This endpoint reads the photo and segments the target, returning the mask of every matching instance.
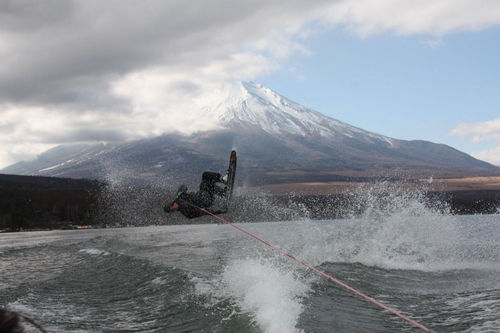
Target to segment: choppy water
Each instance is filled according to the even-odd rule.
[[[31,232],[0,235],[0,305],[28,314],[50,331],[57,332],[265,332],[272,333],[295,332],[415,332],[419,330],[307,270],[303,267],[228,226],[214,224],[71,231]],[[438,332],[498,332],[500,325],[500,215],[455,217],[434,212],[415,214],[410,208],[383,216],[370,215],[358,219],[239,224],[252,232],[288,250],[301,258]]]

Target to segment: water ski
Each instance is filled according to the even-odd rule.
[[[226,191],[224,207],[226,211],[228,207],[231,199],[234,187],[235,176],[236,172],[237,160],[237,155],[235,150],[232,150],[230,156],[228,169],[228,173],[227,175],[228,177],[226,187]]]

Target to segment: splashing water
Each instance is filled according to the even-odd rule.
[[[434,269],[449,260],[449,249],[457,244],[460,238],[456,218],[449,214],[449,207],[441,201],[430,202],[425,192],[404,190],[392,184],[379,183],[363,191],[360,197],[365,201],[367,208],[359,220],[353,220],[365,229],[365,244],[361,246],[355,258],[362,263],[390,268],[411,269]]]
[[[413,269],[427,271],[454,269],[491,267],[492,259],[480,251],[470,252],[471,242],[469,232],[462,222],[461,217],[451,215],[449,207],[444,201],[429,198],[424,191],[410,191],[396,184],[383,182],[366,187],[359,188],[350,198],[351,215],[349,219],[317,221],[307,220],[287,223],[287,233],[280,232],[275,234],[269,229],[265,236],[315,265],[319,265],[325,262],[348,263],[361,263],[368,266],[376,266],[389,269]],[[477,249],[481,244],[474,244]],[[484,239],[476,241],[485,243]]]
[[[251,313],[258,325],[267,333],[297,332],[296,325],[298,317],[302,310],[301,297],[305,295],[308,290],[307,285],[294,276],[293,272],[281,269],[269,261],[252,259],[234,261],[227,266],[222,275],[222,279],[228,294],[233,297],[242,311]]]

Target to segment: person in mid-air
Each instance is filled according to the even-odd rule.
[[[198,208],[206,209],[212,213],[217,214],[227,212],[222,210],[216,211],[211,211],[210,208],[214,202],[216,195],[223,198],[226,196],[227,186],[227,174],[223,176],[219,173],[215,172],[203,172],[202,179],[198,192],[187,192],[187,188],[184,184],[180,187],[173,201],[164,205],[164,211],[170,213],[178,211],[188,218],[195,218],[207,214]],[[225,187],[218,186],[219,183]]]

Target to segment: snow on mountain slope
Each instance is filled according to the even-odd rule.
[[[33,161],[25,161],[14,164],[1,170],[4,173],[20,174],[21,175],[51,175],[53,176],[64,175],[64,170],[73,168],[86,162],[94,161],[100,156],[112,151],[116,145],[100,143],[94,144],[70,144],[57,146],[41,154]]]
[[[364,136],[393,145],[393,139],[385,136],[366,131],[348,124],[326,116],[288,99],[268,88],[254,82],[242,82],[230,95],[220,102],[205,108],[205,112],[210,112],[216,115],[222,127],[243,127],[247,128],[253,126],[273,135],[279,135],[286,134],[304,136],[317,136],[337,140],[343,136],[350,138]]]

